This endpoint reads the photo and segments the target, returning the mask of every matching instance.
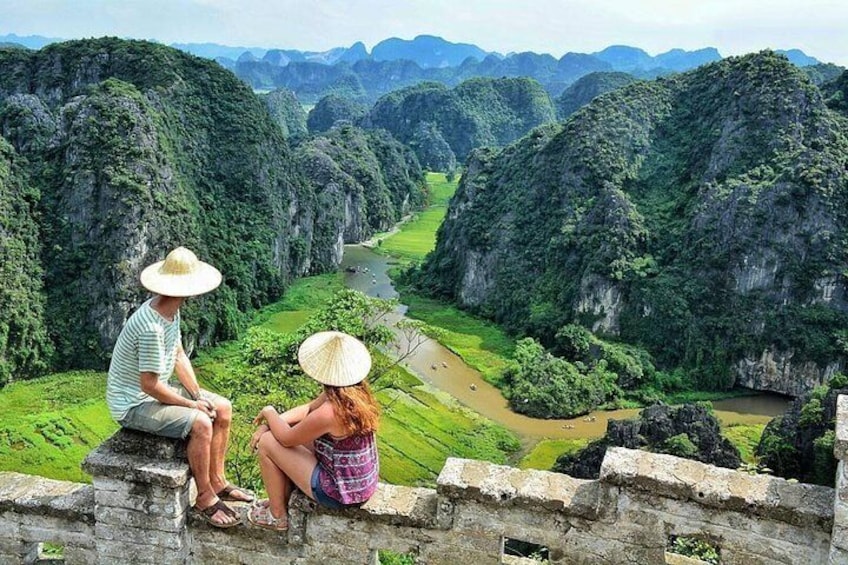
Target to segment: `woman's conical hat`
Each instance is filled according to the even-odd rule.
[[[317,381],[326,385],[341,387],[353,385],[362,381],[369,373],[371,366],[371,357],[367,348],[363,343],[354,337],[338,331],[328,331],[314,334],[305,340],[301,345],[298,351],[298,361],[304,372]]]

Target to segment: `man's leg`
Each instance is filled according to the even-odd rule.
[[[202,510],[210,507],[218,501],[218,497],[209,479],[210,475],[210,456],[213,433],[213,425],[210,419],[204,414],[198,414],[192,426],[187,447],[187,453],[189,464],[197,486],[197,493],[196,506]],[[237,522],[238,518],[219,510],[211,518],[214,523],[223,525]]]
[[[210,450],[210,468],[209,477],[212,487],[216,493],[230,485],[226,478],[225,465],[232,421],[232,404],[225,398],[207,391],[202,391],[201,397],[211,401],[216,411],[216,416],[213,422],[212,438]],[[229,499],[250,502],[254,499],[251,494],[235,487],[228,495]]]

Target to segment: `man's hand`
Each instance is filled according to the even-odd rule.
[[[208,416],[212,420],[214,420],[216,416],[216,411],[213,404],[209,401],[205,399],[200,399],[195,401],[196,408]]]

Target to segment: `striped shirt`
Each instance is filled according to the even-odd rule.
[[[129,409],[145,402],[151,402],[156,400],[141,390],[141,372],[150,372],[158,374],[159,381],[167,383],[174,369],[176,359],[177,347],[181,339],[179,310],[172,321],[168,321],[151,307],[151,299],[144,303],[125,323],[114,348],[108,374],[106,398],[111,415],[117,421],[122,421]]]
[[[374,431],[365,434],[350,436],[341,439],[335,438],[327,434],[321,436],[314,441],[315,454],[319,464],[319,482],[322,490],[331,498],[343,504],[359,504],[368,500],[376,490],[379,478],[379,462]]]

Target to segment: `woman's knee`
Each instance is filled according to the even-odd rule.
[[[258,445],[258,450],[260,454],[267,454],[270,450],[275,448],[279,448],[280,446],[276,439],[270,431],[263,434],[260,438]]]

